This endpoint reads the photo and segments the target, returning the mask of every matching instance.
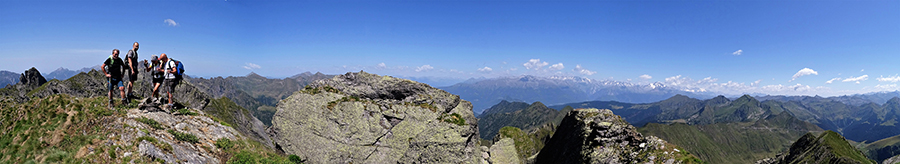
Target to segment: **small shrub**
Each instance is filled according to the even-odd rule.
[[[256,157],[252,156],[254,155],[247,151],[241,151],[233,156],[231,159],[229,159],[228,163],[235,164],[254,164],[258,163]]]
[[[175,111],[177,114],[178,115],[187,115],[194,116],[198,115],[198,114],[194,112],[189,109],[185,108],[181,108],[183,109],[178,109]]]
[[[232,148],[234,146],[234,142],[227,138],[219,138],[221,139],[217,139],[215,145],[219,148],[225,150]]]
[[[155,129],[164,129],[164,127],[160,123],[155,120],[144,117],[139,118],[135,119],[140,122],[148,125]]]
[[[326,86],[322,88],[324,89],[324,90],[328,92],[337,93],[341,92],[340,91],[334,88],[329,86]]]
[[[184,133],[169,129],[171,130],[166,131],[171,134],[178,140],[188,142],[194,144],[198,143],[199,141],[199,140],[195,135],[188,133]]]
[[[443,120],[445,122],[455,124],[461,126],[467,125],[466,124],[465,119],[460,115],[456,113],[455,113],[448,114],[442,114],[439,120]]]
[[[314,88],[308,85],[306,86],[305,86],[303,90],[302,90],[299,92],[310,94],[317,94],[322,92],[317,88]]]
[[[147,136],[142,136],[137,138],[134,140],[138,143],[140,143],[142,141],[147,141],[152,143],[156,143],[157,141],[157,139],[153,137]]]
[[[299,156],[295,155],[290,155],[289,157],[289,161],[293,162],[295,164],[301,164],[306,160],[302,160]]]

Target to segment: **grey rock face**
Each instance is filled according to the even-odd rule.
[[[491,146],[490,151],[490,163],[507,164],[515,164],[522,163],[519,158],[515,146],[515,141],[511,138],[503,138],[496,142]]]
[[[305,89],[281,101],[278,105],[272,126],[273,140],[288,154],[295,154],[312,163],[482,163],[481,150],[477,145],[478,140],[477,123],[472,111],[471,103],[451,94],[424,84],[408,80],[359,72],[340,75],[328,80],[317,81]]]
[[[643,163],[647,162],[656,163],[682,163],[680,162],[673,159],[681,159],[696,158],[691,155],[682,152],[673,146],[665,146],[669,143],[654,136],[645,137],[632,126],[619,116],[607,109],[599,110],[593,109],[578,109],[569,113],[563,120],[552,138],[536,157],[536,163]]]

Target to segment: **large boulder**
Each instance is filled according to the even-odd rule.
[[[304,89],[283,100],[278,104],[271,131],[275,142],[286,154],[295,154],[312,163],[482,163],[481,151],[477,143],[479,139],[476,119],[473,114],[471,103],[461,99],[457,96],[425,84],[403,79],[360,72],[336,76],[331,79],[314,82]]]
[[[536,163],[659,163],[690,163],[699,162],[699,159],[676,146],[654,136],[645,137],[631,125],[619,116],[607,109],[600,110],[593,108],[589,109],[578,109],[568,113],[559,126],[557,130],[536,158]]]

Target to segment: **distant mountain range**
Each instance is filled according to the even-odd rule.
[[[4,87],[8,85],[13,85],[19,82],[19,77],[22,76],[18,73],[7,71],[0,71],[0,87]]]
[[[715,94],[701,90],[671,87],[659,82],[642,85],[626,82],[607,80],[598,80],[580,77],[566,77],[560,76],[544,77],[526,75],[515,77],[504,77],[480,80],[470,80],[447,87],[439,88],[460,96],[464,99],[472,102],[474,110],[477,114],[503,100],[530,102],[540,101],[546,104],[552,105],[573,102],[598,100],[603,101],[613,101],[637,103],[648,103],[663,100],[678,94],[696,98],[712,98]]]
[[[276,111],[275,108],[279,101],[302,89],[303,87],[316,80],[333,78],[335,75],[326,75],[318,72],[316,73],[306,72],[282,79],[272,79],[261,76],[255,73],[251,73],[245,76],[230,77],[198,78],[187,78],[186,80],[192,83],[200,90],[216,98],[226,97],[230,99],[240,106],[246,108],[256,117],[265,124],[269,126],[272,125],[271,120]]]

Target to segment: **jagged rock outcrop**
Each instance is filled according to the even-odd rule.
[[[23,84],[28,87],[32,87],[32,88],[40,86],[47,82],[47,81],[40,73],[36,68],[33,67],[21,74],[20,79],[20,83]]]
[[[645,137],[631,125],[619,116],[607,109],[600,110],[593,108],[589,109],[578,109],[568,113],[559,126],[555,133],[537,156],[536,163],[644,163],[648,162],[657,163],[693,163],[699,161],[696,157],[659,138],[653,136]]]
[[[478,146],[478,131],[471,103],[461,99],[457,96],[422,83],[386,76],[359,72],[349,73],[313,83],[303,90],[283,100],[278,104],[272,127],[273,139],[286,154],[295,154],[311,163],[482,163],[481,150]]]
[[[845,138],[836,132],[828,130],[817,137],[811,133],[808,133],[796,141],[787,152],[782,153],[773,158],[769,158],[757,161],[757,164],[783,164],[806,163],[830,163],[853,164],[866,164],[875,163],[875,161],[866,158],[866,156],[847,142]]]

